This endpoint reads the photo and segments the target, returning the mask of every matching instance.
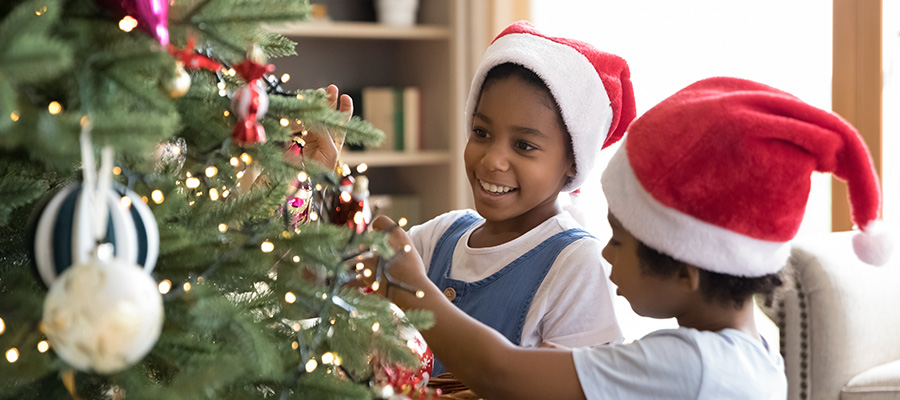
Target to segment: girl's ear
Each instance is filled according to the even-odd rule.
[[[573,159],[568,169],[567,169],[565,174],[570,180],[576,176],[576,165],[573,156]]]

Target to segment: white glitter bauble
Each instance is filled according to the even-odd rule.
[[[155,281],[137,265],[114,258],[107,262],[94,261],[70,267],[54,281],[45,300],[42,324],[51,346],[60,357],[70,365],[82,371],[106,374],[117,372],[133,365],[142,359],[152,349],[160,334],[163,321],[163,302]]]

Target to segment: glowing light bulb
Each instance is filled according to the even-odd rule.
[[[296,255],[294,256],[293,256],[292,260],[294,261],[292,262],[299,263],[300,261],[300,257]]]
[[[50,346],[48,341],[44,340],[42,340],[37,344],[37,348],[40,353],[44,353],[49,350]]]
[[[368,165],[364,163],[362,163],[357,166],[357,170],[359,173],[363,173],[368,170]]]
[[[403,251],[408,253],[409,252],[412,250],[412,246],[408,244],[403,246]]]
[[[378,332],[380,328],[380,324],[378,322],[374,322],[372,326],[372,331],[374,332]]]
[[[5,323],[1,317],[0,319],[0,334],[3,334],[5,331]]]
[[[297,175],[297,177],[298,181],[303,182],[304,182],[309,178],[308,174],[304,171],[300,171]]]
[[[217,83],[217,88],[221,90],[224,89],[226,89],[226,83],[223,81],[221,81]],[[228,115],[228,111],[226,109],[225,114],[226,112],[226,116]]]
[[[335,358],[334,354],[330,352],[327,352],[322,355],[321,359],[323,364],[331,364],[334,362]]]
[[[221,223],[219,225],[218,223],[218,228],[219,232],[223,233],[227,232],[228,228],[227,224]]]
[[[162,294],[166,294],[170,291],[172,287],[172,283],[170,280],[166,279],[158,283],[158,289],[161,295]]]
[[[132,203],[132,202],[131,198],[127,196],[123,196],[120,200],[120,203],[123,208],[127,210],[131,207]]]
[[[62,111],[62,107],[60,103],[56,101],[52,101],[48,106],[48,110],[50,114],[54,115],[58,114]]]
[[[129,32],[138,26],[138,22],[133,16],[127,15],[121,19],[118,24],[119,28],[120,29],[125,32]]]
[[[285,83],[289,81],[291,77],[290,76],[288,73],[286,73],[282,75],[280,79],[282,83]]]
[[[408,222],[407,218],[401,217],[398,221],[398,225],[401,227],[405,227],[408,223]]]
[[[360,262],[356,264],[356,270],[358,271],[363,269],[364,268],[364,264],[361,262]]]
[[[298,332],[302,329],[302,327],[299,323],[295,322],[294,322],[292,326],[293,331]]]
[[[211,188],[209,191],[209,196],[212,201],[217,201],[219,198],[219,194],[217,189],[215,188]]]
[[[310,215],[310,220],[313,221],[317,221],[319,217],[317,213],[315,212],[311,212]]]
[[[210,178],[215,176],[216,175],[218,171],[216,167],[214,166],[210,166],[205,169],[205,175]]]
[[[164,196],[162,192],[162,191],[158,190],[154,190],[151,194],[151,198],[155,204],[161,204],[164,200]]]
[[[417,298],[423,298],[425,294],[424,291],[418,290],[415,294]]]
[[[194,177],[190,177],[185,180],[185,185],[187,188],[194,189],[200,186],[200,181],[198,178]]]
[[[296,296],[291,292],[286,292],[285,295],[285,302],[292,304],[296,301]]]
[[[252,158],[249,154],[245,153],[242,153],[240,156],[240,160],[244,162],[245,164],[249,164],[252,162]]]
[[[284,127],[287,127],[290,123],[290,122],[287,118],[283,118],[279,120],[280,125]]]
[[[314,372],[313,371],[317,368],[318,364],[315,359],[311,359],[306,363],[305,368],[308,373]]]
[[[380,286],[379,281],[378,283],[377,281],[372,283],[371,288],[372,290],[377,292],[379,290]]]
[[[299,348],[299,343],[297,341],[293,341],[291,345],[292,349],[296,350],[297,349]]]
[[[261,249],[264,253],[268,253],[273,251],[274,249],[274,245],[271,241],[265,241],[261,243]]]
[[[340,196],[340,200],[343,202],[350,202],[352,198],[350,193],[346,191],[343,191]]]
[[[367,278],[372,276],[372,270],[370,269],[366,269],[364,270],[363,271],[363,276]]]
[[[18,360],[19,356],[19,351],[15,348],[11,348],[4,354],[6,354],[6,358],[9,363],[14,363]]]
[[[185,282],[183,285],[183,290],[186,292],[190,291],[192,287],[191,283],[189,282]]]
[[[114,166],[112,171],[114,175],[119,175],[122,173],[122,169],[118,166]]]
[[[229,76],[235,76],[236,74],[236,70],[232,68],[227,71],[227,72]]]
[[[19,120],[20,116],[20,115],[18,112],[14,111],[12,113],[11,111],[10,117],[13,122],[17,122]]]
[[[231,165],[236,167],[238,165],[239,161],[236,157],[232,157],[229,162],[230,164]]]

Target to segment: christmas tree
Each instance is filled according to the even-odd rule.
[[[385,269],[392,252],[383,235],[356,229],[358,218],[341,225],[328,223],[329,199],[339,201],[341,179],[349,179],[347,167],[292,161],[284,155],[303,146],[306,131],[323,132],[351,144],[376,144],[382,134],[364,121],[335,110],[327,94],[317,90],[284,91],[264,59],[293,55],[295,43],[262,27],[306,18],[310,8],[306,0],[16,0],[0,3],[0,352],[0,399],[329,399],[390,397],[402,393],[417,399],[426,392],[411,387],[420,359],[408,334],[409,326],[427,327],[431,316],[421,313],[395,314],[387,301],[365,293],[351,283],[372,271],[360,261],[381,255],[379,269]],[[69,290],[79,283],[75,267],[59,261],[78,254],[68,246],[79,228],[78,209],[103,221],[97,237],[118,237],[113,208],[138,225],[137,262],[126,266],[152,279],[153,295],[160,294],[164,317],[146,352],[133,361],[107,364],[113,344],[123,346],[143,340],[112,328],[80,340],[98,342],[96,349],[75,348],[67,357],[62,337],[93,335],[73,327],[84,324],[145,322],[153,316],[112,307],[87,317],[58,311],[123,290],[134,282],[79,282],[89,287],[85,293]],[[72,211],[62,199],[67,190],[94,201]],[[115,201],[106,205],[105,174],[115,182]],[[91,262],[102,263],[104,245],[94,242]],[[116,261],[131,244],[118,240],[112,246]],[[57,315],[45,316],[45,304],[54,296]],[[99,156],[101,167],[97,173],[93,158]]]

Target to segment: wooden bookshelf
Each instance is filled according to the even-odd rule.
[[[402,152],[376,151],[355,152],[344,149],[340,159],[352,167],[366,163],[371,194],[420,199],[422,221],[450,210],[467,207],[471,201],[470,189],[464,172],[462,154],[464,145],[463,108],[470,78],[464,41],[466,33],[463,15],[469,14],[469,0],[420,0],[417,25],[408,27],[386,26],[370,20],[339,20],[341,15],[362,15],[365,7],[372,7],[371,2],[340,0],[323,0],[329,11],[332,21],[316,21],[269,27],[271,31],[283,34],[297,43],[296,56],[272,60],[276,68],[276,74],[289,73],[292,79],[284,85],[287,89],[318,88],[333,83],[338,85],[342,92],[359,93],[366,87],[417,87],[421,100],[421,131],[419,148]]]

